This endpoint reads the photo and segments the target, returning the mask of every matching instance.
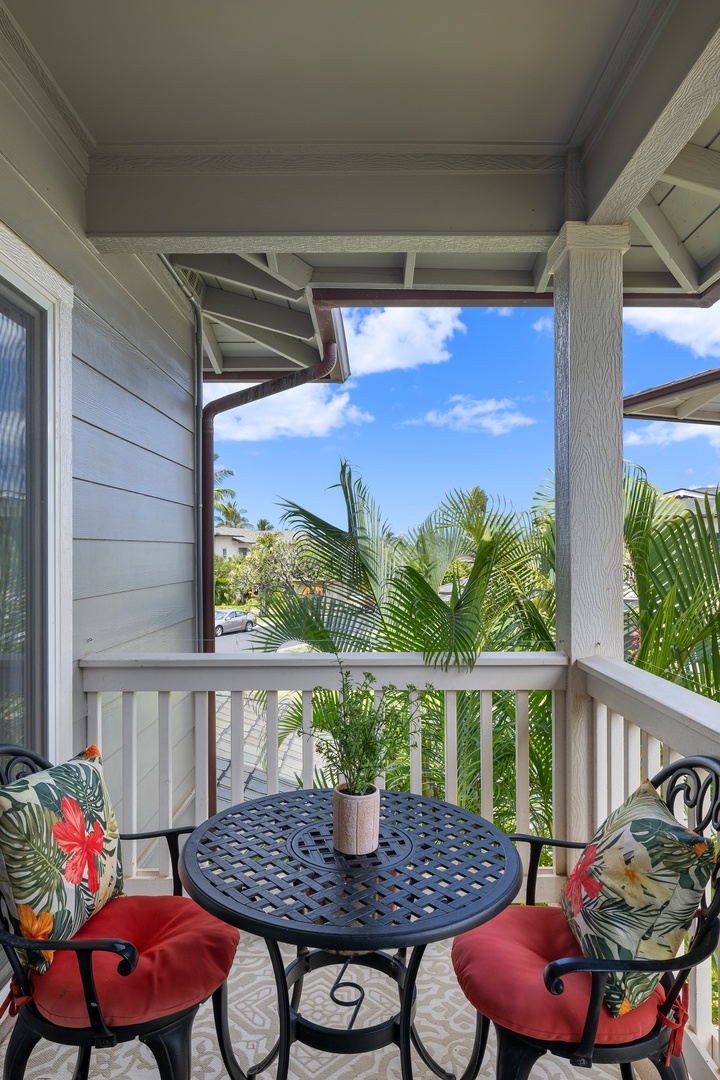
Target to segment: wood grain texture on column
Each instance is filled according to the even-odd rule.
[[[622,255],[629,245],[629,225],[588,226],[580,222],[567,222],[547,257],[555,279],[555,382],[557,647],[571,658],[567,702],[568,835],[582,839],[591,833],[594,822],[594,758],[593,713],[582,675],[571,663],[584,656],[600,654],[621,659],[623,652],[622,601],[623,536],[622,452]]]

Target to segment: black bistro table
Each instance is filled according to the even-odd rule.
[[[444,801],[386,790],[381,797],[379,846],[375,853],[358,857],[339,854],[332,846],[332,792],[325,790],[300,790],[251,800],[216,814],[192,833],[183,851],[181,873],[187,893],[201,906],[219,918],[266,940],[277,986],[280,1031],[278,1041],[268,1055],[247,1072],[252,1078],[278,1058],[278,1080],[287,1080],[290,1045],[297,1040],[321,1050],[347,1054],[374,1050],[395,1042],[399,1047],[403,1080],[412,1080],[411,1044],[441,1080],[455,1080],[430,1055],[415,1030],[416,979],[426,944],[464,932],[490,919],[508,905],[518,892],[523,875],[520,860],[509,838],[485,819]],[[398,983],[400,1011],[380,1024],[354,1027],[364,995],[363,988],[345,977],[350,963],[378,970]],[[341,967],[330,994],[335,1003],[353,1008],[348,1028],[326,1027],[303,1017],[300,1007],[304,977],[330,964]],[[461,1080],[475,1078],[482,1060],[488,1026],[478,1021],[472,1054]],[[230,1048],[229,1032],[225,1026],[222,1053],[232,1080],[247,1080]],[[282,942],[297,946],[297,957],[285,968],[278,945]],[[335,995],[339,989],[357,993],[350,1002]]]

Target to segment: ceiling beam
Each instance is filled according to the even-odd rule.
[[[238,253],[240,257],[272,275],[279,281],[296,290],[302,290],[309,284],[312,273],[312,267],[293,253],[269,251],[259,256],[252,253]]]
[[[687,398],[677,406],[675,410],[678,420],[684,420],[692,415],[704,405],[718,397],[719,393],[717,385],[716,385]]]
[[[385,288],[443,289],[450,288],[473,290],[495,289],[511,291],[534,288],[530,271],[515,271],[460,269],[416,267],[413,273],[411,285],[407,283],[405,270],[399,267],[317,267],[313,274],[312,289],[341,287],[350,289]]]
[[[300,282],[288,275],[288,251],[328,252],[359,251],[539,251],[548,249],[563,219],[563,177],[561,173],[409,175],[381,174],[278,175],[270,177],[250,175],[167,174],[121,172],[111,175],[89,175],[86,200],[88,233],[98,248],[108,252],[232,252],[257,259],[257,252],[277,251],[279,269],[288,283],[299,288]]]
[[[265,346],[280,355],[290,360],[298,366],[305,367],[318,363],[318,354],[317,350],[295,338],[246,323],[227,315],[217,316],[220,322],[232,329],[239,331],[256,342]]]
[[[415,252],[407,252],[405,255],[405,259],[403,271],[403,287],[408,288],[412,288],[413,287],[417,253]]]
[[[646,195],[631,216],[680,285],[688,292],[698,292],[700,271],[692,256],[661,209],[651,195]]]
[[[680,286],[676,278],[668,271],[625,271],[623,277],[623,288],[625,293],[645,293],[653,295],[665,294],[683,297],[687,294],[680,292]]]
[[[704,291],[720,279],[720,255],[718,255],[707,264],[701,271],[701,278],[699,286],[700,291]]]
[[[221,374],[223,370],[225,362],[225,358],[219,345],[216,338],[213,326],[208,320],[203,319],[203,342],[204,348],[212,368],[217,374]]]
[[[310,339],[314,332],[311,318],[307,313],[250,298],[231,292],[207,287],[201,308],[213,317],[221,319],[226,315],[235,320],[285,335],[306,339]]]
[[[541,253],[536,256],[533,266],[532,274],[534,290],[539,293],[545,292],[548,288],[551,275],[548,266],[548,260],[547,253]]]
[[[711,196],[720,197],[720,152],[691,144],[687,144],[665,171],[662,180]]]
[[[626,220],[700,126],[720,100],[720,4],[680,0],[668,8],[668,15],[657,29],[651,41],[632,58],[630,70],[621,77],[623,91],[613,100],[609,113],[601,118],[585,143],[583,158],[589,224],[613,224]]]
[[[292,288],[277,278],[235,254],[218,254],[204,255],[195,253],[175,254],[170,257],[174,265],[183,267],[201,274],[208,274],[224,280],[291,301],[301,300],[304,295],[303,291]]]

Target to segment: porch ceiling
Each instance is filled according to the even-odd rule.
[[[86,171],[85,228],[100,252],[166,253],[190,278],[206,311],[206,367],[219,378],[264,378],[314,362],[322,341],[334,335],[331,308],[359,304],[552,304],[552,280],[546,269],[546,252],[566,219],[607,225],[632,220],[632,245],[625,258],[626,303],[711,304],[720,293],[720,6],[713,0],[604,0],[602,5],[566,0],[450,0],[365,0],[364,4],[282,0],[262,5],[250,0],[134,0],[98,5],[96,0],[7,0],[0,28],[52,98],[58,130]]]

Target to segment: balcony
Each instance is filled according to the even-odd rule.
[[[162,828],[187,819],[203,820],[208,814],[208,695],[214,694],[225,716],[220,747],[229,748],[229,760],[218,759],[218,771],[232,803],[245,798],[249,732],[263,726],[265,791],[273,793],[292,780],[294,765],[280,766],[287,748],[277,742],[282,712],[292,694],[300,695],[303,728],[297,760],[300,783],[311,787],[315,765],[309,732],[313,688],[337,686],[336,658],[322,654],[269,654],[240,656],[165,654],[161,655],[87,657],[81,662],[83,685],[88,701],[89,738],[101,745],[110,728],[109,710],[122,764],[112,793],[120,811],[121,827],[128,832],[145,825],[148,812]],[[569,662],[563,653],[481,653],[473,672],[429,668],[417,654],[353,654],[346,661],[355,674],[370,670],[380,684],[431,686],[442,696],[444,720],[442,797],[457,802],[463,777],[458,721],[460,695],[473,693],[480,721],[474,733],[479,743],[478,808],[486,818],[498,820],[499,807],[507,815],[507,791],[501,792],[497,745],[493,746],[493,721],[514,716],[514,791],[512,828],[528,832],[538,823],[532,786],[533,704],[539,694],[551,700],[552,744],[552,817],[555,837],[574,838],[576,820],[568,780],[579,764],[564,714]],[[577,661],[593,705],[594,720],[592,736],[594,789],[588,796],[598,822],[663,761],[690,754],[720,754],[720,705],[620,661],[597,656]],[[685,1053],[693,1080],[711,1080],[719,1059],[717,1025],[713,1021],[712,967],[710,963],[696,972],[691,986],[690,1031]],[[173,808],[172,716],[177,701],[190,706],[195,759],[194,804]],[[138,702],[154,718],[149,730],[156,731],[157,785],[144,785],[159,793],[152,808],[138,818]],[[125,851],[126,874],[142,888],[165,889],[169,870],[151,851]],[[553,865],[541,868],[538,902],[557,902],[567,876],[562,852]],[[411,791],[421,793],[428,780],[421,739],[415,737],[409,749],[407,782]],[[454,979],[441,949],[437,959],[449,995]],[[260,964],[257,942],[247,941],[248,960],[255,971]],[[122,732],[114,729],[119,714]],[[452,1050],[460,1061],[462,1050]]]

